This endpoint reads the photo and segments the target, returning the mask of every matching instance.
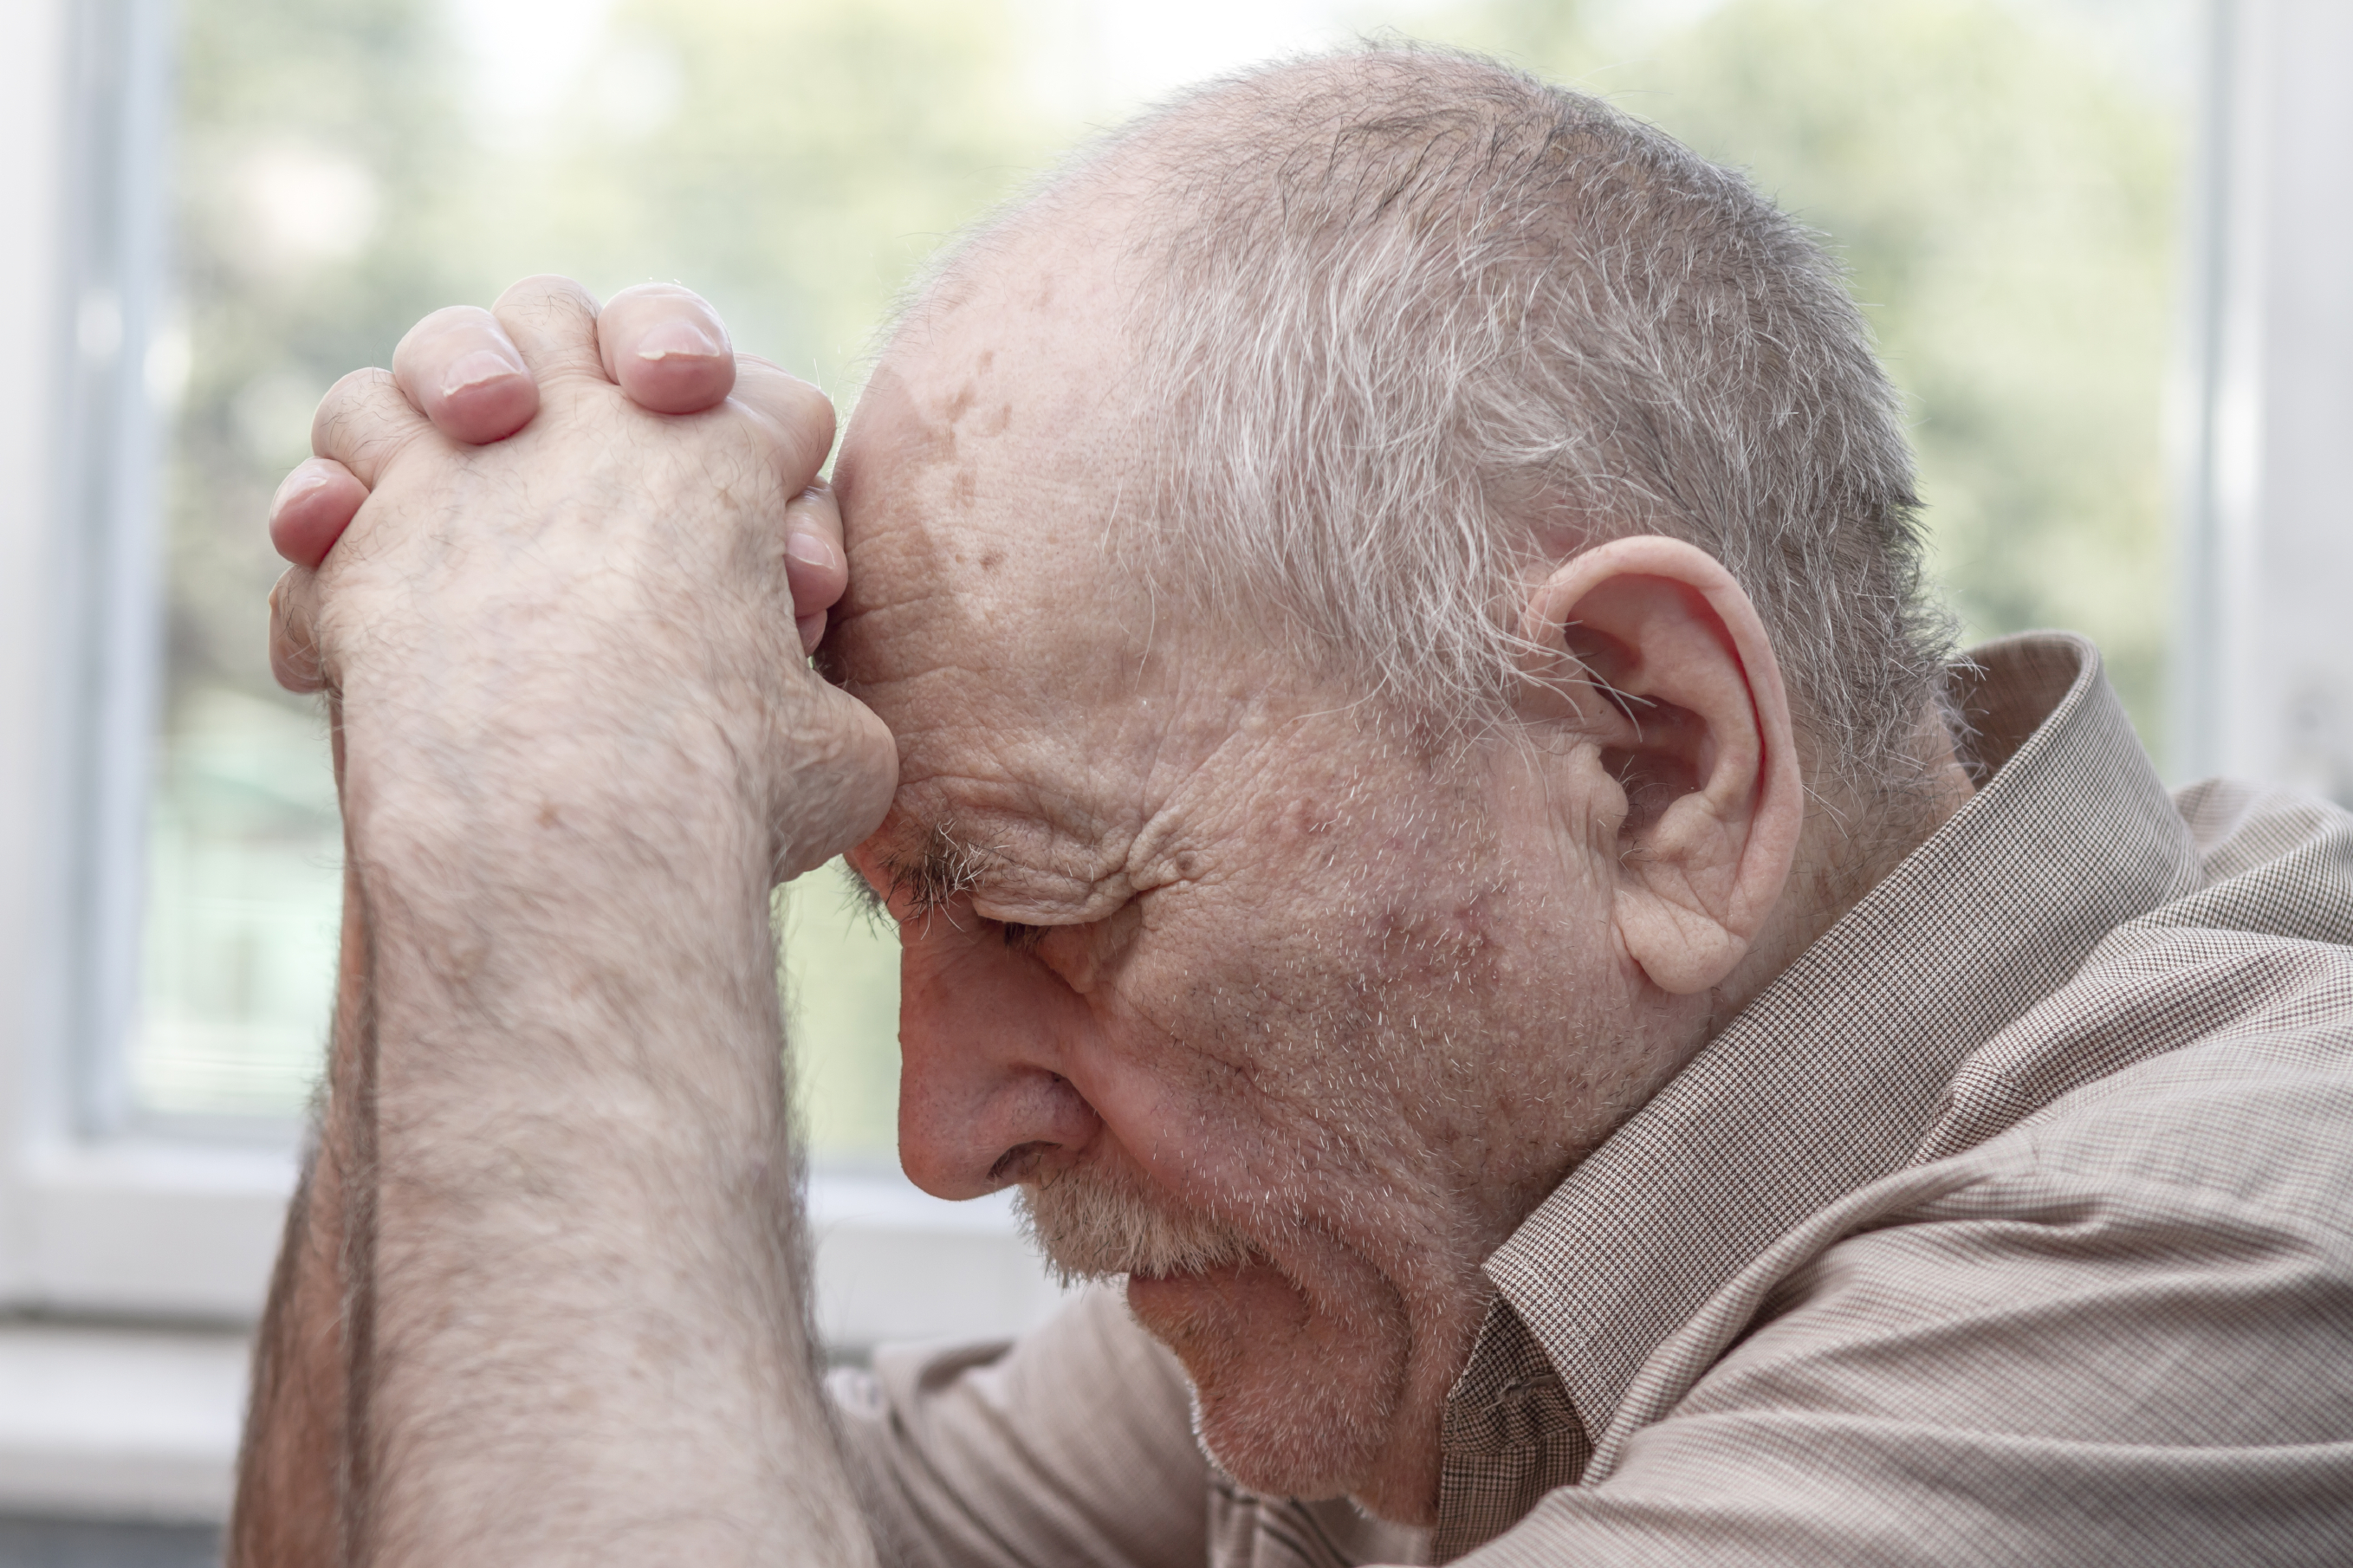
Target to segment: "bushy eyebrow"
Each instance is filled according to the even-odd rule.
[[[881,865],[888,887],[879,890],[845,860],[840,864],[855,907],[880,927],[895,925],[892,904],[904,898],[910,920],[933,913],[958,895],[978,888],[989,855],[958,837],[948,824],[934,824],[927,834],[923,848],[912,857],[885,858]],[[1034,950],[1046,932],[1046,927],[1008,921],[990,921],[998,926],[1007,946],[1024,952]]]
[[[903,904],[907,919],[929,914],[979,886],[990,858],[987,852],[959,837],[949,822],[934,822],[927,830],[921,848],[910,855],[885,856],[879,865],[885,886],[878,889],[844,861],[844,868],[860,908],[881,921],[892,919],[892,905]]]

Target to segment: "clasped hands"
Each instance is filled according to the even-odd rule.
[[[839,513],[818,474],[834,438],[834,410],[818,390],[758,358],[736,355],[712,308],[688,290],[655,284],[624,290],[601,309],[576,283],[543,277],[514,285],[489,310],[452,307],[426,317],[401,340],[391,370],[355,371],[332,388],[313,419],[313,453],[279,489],[269,521],[273,544],[292,563],[271,594],[271,667],[289,689],[329,691],[346,809],[415,792],[519,822],[586,796],[591,819],[670,809],[679,791],[727,796],[768,825],[779,879],[810,868],[870,833],[886,810],[897,771],[892,738],[871,711],[807,668],[848,578]]]

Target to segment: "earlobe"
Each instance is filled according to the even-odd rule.
[[[1563,718],[1599,775],[1587,778],[1588,791],[1615,788],[1599,813],[1617,821],[1615,844],[1597,847],[1612,857],[1613,921],[1628,958],[1661,991],[1689,995],[1718,986],[1739,965],[1787,884],[1802,824],[1801,788],[1789,713],[1771,647],[1753,603],[1720,563],[1685,542],[1646,536],[1610,542],[1568,559],[1529,595],[1522,631],[1544,668],[1530,674],[1565,697]]]
[[[1621,895],[1616,915],[1618,929],[1627,954],[1657,989],[1674,995],[1698,994],[1718,986],[1737,968],[1748,951],[1748,939],[1713,912],[1658,896],[1655,889],[1646,889],[1635,896]]]

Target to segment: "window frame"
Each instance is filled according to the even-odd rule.
[[[152,728],[160,649],[157,479],[160,420],[144,382],[162,295],[166,227],[163,165],[171,108],[169,0],[25,0],[6,11],[11,36],[0,48],[0,101],[12,106],[0,199],[14,215],[1,271],[24,306],[1,330],[26,374],[0,393],[0,470],[11,476],[0,527],[0,617],[14,632],[0,657],[0,797],[10,834],[0,857],[1,991],[13,1005],[0,1089],[0,1306],[30,1311],[238,1322],[255,1315],[295,1169],[293,1150],[142,1135],[130,1127],[120,1041],[132,1020]]]
[[[166,429],[146,389],[145,358],[157,334],[167,268],[172,0],[19,0],[0,13],[0,206],[21,219],[0,233],[0,282],[28,306],[0,321],[0,350],[31,373],[0,384],[0,1310],[247,1327],[258,1317],[299,1166],[292,1129],[276,1144],[206,1136],[198,1119],[133,1119],[123,1045],[135,1016],[153,738],[161,672],[162,555],[157,486]],[[895,1172],[849,1167],[815,1171],[807,1194],[818,1274],[818,1322],[836,1353],[856,1353],[877,1339],[1015,1332],[1051,1310],[1060,1296],[1021,1241],[1006,1201],[951,1205],[919,1194]]]

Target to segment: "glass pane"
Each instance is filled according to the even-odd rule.
[[[262,659],[263,600],[277,570],[259,523],[276,479],[306,451],[310,407],[343,370],[380,363],[417,314],[449,300],[487,301],[514,275],[565,270],[601,292],[650,277],[681,279],[714,299],[744,346],[851,398],[872,326],[932,247],[1064,146],[1185,79],[1372,29],[1487,47],[1618,100],[1756,176],[1843,253],[1913,411],[1937,554],[1972,633],[2073,625],[2103,641],[2133,712],[2154,741],[2168,605],[2158,420],[2189,71],[2187,0],[1461,0],[1459,4],[1118,0],[184,0],[177,153],[178,259],[158,392],[175,403],[170,482],[170,662],[154,801],[144,1011],[131,1072],[143,1113],[294,1113],[316,1068],[332,980],[340,853],[318,718],[273,689]],[[781,900],[808,1122],[820,1152],[881,1157],[891,1144],[895,1002],[890,940],[859,923],[825,872]]]
[[[1014,25],[987,0],[828,6],[431,3],[427,0],[185,0],[182,7],[174,319],[180,353],[168,482],[170,658],[152,816],[142,1019],[130,1061],[136,1110],[147,1117],[296,1115],[318,1070],[332,986],[341,856],[323,728],[311,704],[278,692],[264,662],[265,598],[279,568],[259,526],[276,480],[307,452],[311,408],[336,377],[354,365],[385,363],[401,331],[423,311],[455,300],[488,302],[509,279],[536,269],[572,272],[601,293],[649,278],[687,279],[718,302],[740,343],[845,395],[855,393],[857,356],[900,281],[946,233],[1003,195],[1051,145],[1027,106]],[[819,1153],[888,1157],[895,1112],[895,942],[849,912],[829,871],[779,903],[807,1120]]]

